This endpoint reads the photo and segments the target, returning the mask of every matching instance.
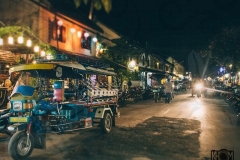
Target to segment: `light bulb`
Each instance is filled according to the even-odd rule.
[[[33,46],[32,45],[32,41],[29,39],[28,41],[27,39],[27,44],[25,44],[29,47]]]
[[[0,45],[3,45],[3,40],[4,39],[0,38]]]
[[[23,43],[24,39],[21,35],[19,38],[18,36],[18,43],[21,44]]]
[[[40,49],[39,46],[35,46],[34,48],[34,52],[39,52]]]
[[[9,44],[13,44],[14,42],[14,41],[13,37],[9,36],[8,38],[8,42]]]

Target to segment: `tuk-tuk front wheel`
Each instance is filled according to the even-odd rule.
[[[31,134],[29,136],[29,140],[27,134],[23,131],[18,131],[20,132],[16,132],[11,138],[9,142],[8,149],[8,151],[10,155],[13,159],[24,159],[28,158],[31,154],[33,150],[34,142],[33,138]]]
[[[100,122],[100,126],[103,133],[109,133],[111,131],[112,125],[112,117],[110,113],[109,112],[105,112],[103,117]]]

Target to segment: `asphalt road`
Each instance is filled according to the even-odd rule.
[[[59,159],[126,159],[133,160],[138,159],[142,160],[155,159],[191,159],[206,160],[211,158],[211,150],[219,150],[221,149],[234,150],[234,154],[235,160],[240,159],[240,122],[234,111],[221,99],[217,97],[208,98],[202,97],[200,98],[192,97],[189,91],[181,91],[176,93],[176,96],[170,104],[166,104],[162,101],[156,103],[152,100],[146,100],[120,108],[121,113],[121,117],[116,120],[116,127],[112,130],[110,134],[104,135],[100,134],[100,128],[94,128],[73,133],[60,135],[52,134],[47,135],[47,150],[35,149],[29,159],[42,159],[46,160]],[[7,149],[9,138],[3,134],[0,135],[0,160],[7,160],[12,159],[8,156]]]

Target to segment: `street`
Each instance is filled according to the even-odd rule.
[[[234,150],[234,156],[235,160],[240,159],[240,124],[236,112],[227,105],[224,100],[218,97],[207,98],[203,97],[192,97],[189,91],[178,91],[170,104],[165,104],[163,100],[155,104],[154,99],[142,101],[135,104],[128,104],[127,106],[120,108],[121,115],[120,119],[116,119],[116,125],[109,134],[105,135],[102,134],[99,127],[93,128],[72,133],[67,133],[62,135],[52,134],[48,134],[47,139],[47,150],[34,149],[32,154],[29,159],[42,159],[46,160],[59,159],[126,159],[130,160],[167,159],[191,159],[204,160],[211,159],[211,150],[219,150],[221,149]],[[10,138],[3,134],[0,134],[0,152],[2,160],[7,160],[11,159],[7,152],[7,146]]]

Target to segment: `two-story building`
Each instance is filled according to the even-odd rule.
[[[115,73],[107,69],[111,68],[108,64],[104,63],[97,58],[97,55],[101,53],[104,49],[102,44],[112,45],[111,39],[116,39],[121,37],[102,23],[90,20],[84,15],[74,6],[69,5],[66,1],[51,1],[51,3],[47,0],[14,0],[8,1],[0,0],[0,23],[1,27],[0,32],[0,57],[4,55],[6,59],[2,60],[0,66],[6,70],[6,66],[11,66],[20,63],[32,63],[36,61],[54,61],[67,59],[71,61],[76,61],[82,64],[88,70],[96,71],[103,74],[115,75]],[[6,56],[6,54],[13,55],[11,56]]]

